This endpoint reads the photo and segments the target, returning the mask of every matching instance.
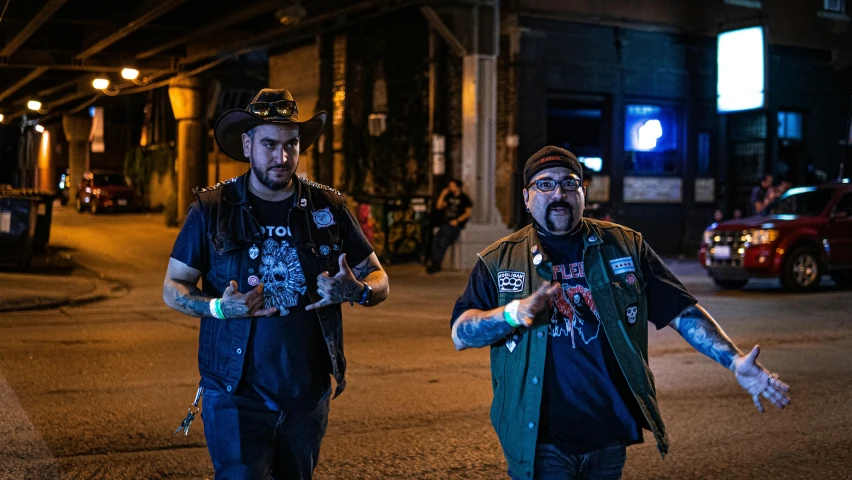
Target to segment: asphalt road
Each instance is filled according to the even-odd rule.
[[[97,275],[121,285],[114,298],[98,303],[48,310],[0,314],[0,478],[212,479],[200,420],[187,436],[173,434],[194,394],[198,378],[196,363],[197,320],[179,315],[163,305],[160,286],[176,229],[166,229],[161,216],[140,214],[91,216],[60,207],[55,213],[51,244],[65,247],[76,265],[75,275]],[[651,442],[629,448],[625,479],[852,479],[852,314],[852,292],[829,289],[813,294],[794,295],[781,292],[776,284],[767,281],[740,292],[718,292],[691,261],[674,261],[674,269],[743,350],[760,341],[762,362],[792,385],[793,404],[787,409],[759,414],[728,371],[692,351],[670,328],[651,334],[651,365],[656,377],[662,411],[670,431],[671,453],[662,461]],[[349,364],[347,392],[332,402],[329,427],[316,474],[317,479],[398,479],[505,478],[506,466],[488,417],[491,394],[487,350],[455,352],[449,339],[448,323],[452,305],[466,283],[467,273],[442,273],[429,278],[413,265],[390,266],[391,298],[377,309],[344,306],[346,349]]]

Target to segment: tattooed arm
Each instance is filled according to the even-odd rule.
[[[467,310],[460,315],[452,327],[452,337],[456,350],[462,350],[468,348],[479,348],[493,344],[509,335],[514,329],[504,318],[504,306],[491,310],[485,311],[474,309]],[[520,301],[517,313],[518,320],[523,326],[528,327],[532,326],[534,316],[547,306],[549,299],[562,288],[558,282],[552,285],[546,283],[530,296]]]
[[[201,272],[171,257],[164,282],[163,297],[166,304],[171,308],[183,314],[195,317],[207,317],[211,316],[209,303],[214,297],[204,293],[197,287],[197,283],[201,276]],[[232,279],[222,296],[221,308],[225,318],[237,318],[269,315],[275,312],[276,308],[263,309],[263,287],[262,283],[244,295],[238,291],[238,286]]]
[[[744,355],[733,343],[707,311],[698,304],[686,309],[677,317],[670,324],[685,340],[697,350],[734,372],[738,382],[752,397],[754,404],[760,412],[764,411],[760,398],[762,396],[780,409],[791,403],[786,393],[790,389],[787,384],[779,380],[777,374],[772,374],[756,361],[760,348],[756,345],[748,355]]]
[[[698,305],[694,305],[687,308],[671,322],[670,326],[674,329],[691,345],[698,351],[709,357],[727,368],[733,371],[734,360],[743,356],[742,352],[735,346],[708,312]]]
[[[170,258],[163,289],[163,299],[167,306],[183,314],[196,317],[210,316],[209,302],[214,298],[204,293],[197,287],[197,283],[201,276],[201,272],[174,258]]]
[[[369,301],[365,306],[372,307],[384,301],[389,296],[389,280],[387,274],[383,269],[375,253],[373,253],[355,267],[353,271],[357,280],[369,284],[372,290],[372,294]]]

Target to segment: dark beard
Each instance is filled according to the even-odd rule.
[[[286,180],[278,181],[273,181],[267,173],[259,171],[260,170],[253,165],[252,164],[251,169],[256,178],[260,181],[260,183],[271,190],[276,191],[282,190],[288,187],[292,180],[292,176]]]
[[[555,224],[551,219],[550,215],[553,208],[560,207],[565,208],[569,211],[568,222],[568,227],[569,231],[565,233],[570,233],[570,231],[574,225],[575,221],[574,212],[569,203],[562,201],[555,201],[547,206],[545,214],[545,226],[549,232],[556,232],[557,228]]]

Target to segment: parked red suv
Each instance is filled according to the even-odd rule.
[[[823,273],[829,273],[838,284],[848,285],[852,279],[852,183],[845,181],[791,189],[756,216],[713,224],[705,232],[699,255],[700,261],[718,286],[724,288],[741,288],[752,278],[779,278],[786,289],[796,291],[815,290]]]
[[[92,213],[98,213],[107,210],[135,210],[141,205],[134,187],[127,176],[121,173],[95,172],[85,172],[78,187],[76,206],[77,211],[81,212],[86,209],[90,209]]]

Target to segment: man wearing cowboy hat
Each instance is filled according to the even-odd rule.
[[[342,301],[374,307],[388,296],[388,278],[339,191],[296,177],[300,154],[316,140],[327,116],[324,110],[305,122],[299,122],[297,105],[287,90],[263,89],[245,110],[232,110],[222,115],[213,129],[220,149],[231,158],[251,164],[248,173],[196,192],[197,200],[190,208],[171,255],[164,284],[164,300],[171,308],[190,316],[201,317],[198,357],[203,399],[205,434],[217,478],[311,479],[327,424],[332,375],[336,382],[335,397],[346,387],[342,334]]]

